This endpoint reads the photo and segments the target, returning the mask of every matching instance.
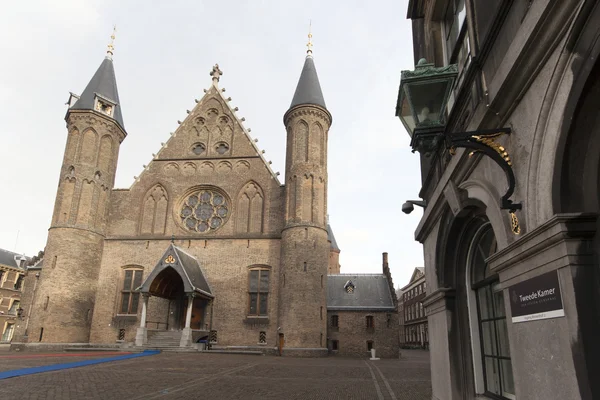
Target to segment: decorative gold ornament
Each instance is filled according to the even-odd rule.
[[[111,40],[107,47],[107,58],[108,56],[111,60],[114,53],[114,43],[116,31],[116,25],[114,25],[113,28],[113,32],[111,36]]]
[[[175,263],[175,258],[171,255],[170,255],[163,261],[168,264],[172,264]]]
[[[495,141],[495,139],[505,134],[504,132],[499,132],[499,133],[476,135],[472,136],[476,141],[481,143],[493,149],[506,161],[509,166],[513,166],[510,157],[505,148]]]
[[[521,232],[519,221],[514,211],[509,213],[510,214],[511,222],[511,228],[512,232],[516,235],[519,235]]]
[[[309,24],[309,30],[307,47],[307,55],[312,55],[312,46],[313,48],[312,39],[312,21],[310,21]]]

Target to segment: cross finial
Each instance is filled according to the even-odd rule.
[[[307,47],[307,56],[312,56],[312,46],[313,48],[312,39],[312,21],[310,21],[309,24],[309,30]]]
[[[114,53],[114,43],[116,31],[116,25],[113,26],[113,31],[111,36],[111,40],[107,47],[107,58],[112,59],[112,57]]]
[[[215,64],[210,74],[212,76],[212,80],[214,85],[217,86],[218,83],[221,75],[223,75],[223,73],[220,69],[218,65],[219,64]]]

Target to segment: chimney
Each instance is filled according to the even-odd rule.
[[[386,274],[386,269],[390,268],[389,267],[388,260],[388,254],[387,252],[383,252],[382,254],[383,258],[383,273]]]

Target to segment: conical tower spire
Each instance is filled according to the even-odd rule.
[[[114,40],[115,34],[113,30],[110,43],[108,46],[107,55],[91,79],[78,100],[69,110],[91,110],[96,111],[115,120],[116,123],[124,130],[124,124],[120,104],[112,56],[114,51]]]
[[[307,104],[317,105],[326,109],[325,103],[316,70],[312,53],[313,53],[312,34],[309,30],[308,36],[309,40],[307,46],[307,53],[305,61],[297,87],[292,101],[290,107],[290,109],[298,105]]]

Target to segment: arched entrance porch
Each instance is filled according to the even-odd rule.
[[[179,347],[189,347],[192,343],[193,336],[207,336],[211,326],[211,311],[213,295],[196,258],[171,244],[154,269],[138,289],[143,298],[141,319],[136,338],[136,346],[143,346],[148,344],[149,323],[154,322],[148,320],[149,309],[148,305],[151,297],[161,299],[164,307],[156,307],[151,311],[157,315],[166,309],[164,324],[156,323],[155,329],[150,329],[150,333],[154,334],[156,330],[180,332],[174,336],[159,336],[172,341],[175,337],[179,338]]]

